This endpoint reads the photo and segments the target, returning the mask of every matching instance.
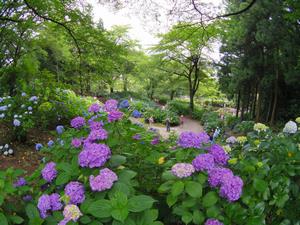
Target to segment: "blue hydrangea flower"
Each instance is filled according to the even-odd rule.
[[[31,111],[32,109],[31,105],[30,107],[29,105],[28,110]]]
[[[134,118],[138,118],[142,117],[142,112],[141,114],[138,110],[134,110],[132,113],[132,115]]]
[[[130,105],[128,100],[124,100],[119,104],[119,108],[129,108]]]
[[[13,120],[13,125],[16,127],[20,126],[21,124],[20,120],[16,119]]]
[[[48,144],[47,142],[48,147],[52,147],[54,145],[54,141],[53,140],[49,140]]]
[[[41,148],[44,146],[40,143],[38,143],[35,145],[35,149],[38,151],[42,149]]]
[[[59,134],[62,134],[64,131],[64,127],[62,125],[58,125],[56,128],[56,132]]]

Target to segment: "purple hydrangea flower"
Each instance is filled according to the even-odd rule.
[[[50,198],[51,210],[53,211],[57,211],[61,209],[62,207],[62,203],[60,201],[60,195],[56,193],[54,193],[49,196]]]
[[[156,145],[159,144],[160,140],[159,137],[154,137],[151,142],[152,145]]]
[[[212,154],[207,153],[205,154],[201,154],[197,156],[196,157],[192,162],[193,165],[196,171],[203,171],[211,169],[215,166],[214,158]]]
[[[29,111],[32,111],[33,108],[30,106],[27,108]]]
[[[19,187],[24,186],[28,183],[26,181],[23,177],[21,177],[14,183],[14,187]]]
[[[208,219],[205,223],[204,225],[225,225],[219,221],[220,220],[214,219]]]
[[[220,196],[225,198],[230,202],[236,201],[241,197],[243,185],[243,182],[241,178],[237,176],[230,176],[229,174],[224,176],[223,175],[223,179],[222,184],[220,190]]]
[[[70,199],[70,203],[72,204],[76,204],[76,205],[81,203],[85,200],[84,187],[82,183],[75,181],[71,181],[73,182],[68,183],[65,188],[64,190],[66,195],[68,195]]]
[[[37,206],[40,212],[40,214],[41,218],[45,219],[51,211],[57,211],[61,209],[62,207],[62,205],[59,199],[60,199],[60,195],[56,193],[49,195],[45,194],[40,197],[38,201],[38,205]]]
[[[98,122],[99,121],[90,121],[92,122],[88,124],[90,124],[90,129],[93,130],[97,130],[102,129],[103,125],[104,125],[102,121]]]
[[[107,131],[101,128],[102,129],[97,129],[96,131],[96,129],[91,131],[88,137],[89,140],[92,141],[100,140],[104,140],[108,138],[108,135]]]
[[[13,125],[16,127],[20,126],[21,124],[20,120],[16,119],[13,120]]]
[[[201,148],[204,143],[208,143],[209,141],[209,136],[204,132],[199,133],[199,134],[192,132],[187,131],[181,133],[177,143],[180,147],[185,148]]]
[[[85,125],[85,119],[82,117],[78,116],[71,120],[71,127],[78,129],[79,129]]]
[[[107,168],[105,168],[100,170],[99,175],[98,174],[95,178],[92,174],[89,178],[90,186],[93,192],[94,191],[99,191],[99,192],[110,189],[113,185],[114,182],[118,180],[118,178],[116,174],[114,172]]]
[[[49,195],[45,194],[43,195],[39,198],[37,206],[40,212],[40,214],[41,218],[45,219],[47,216],[47,212],[51,210],[51,204]]]
[[[129,108],[130,105],[128,100],[124,100],[119,104],[119,108]]]
[[[123,117],[123,112],[122,112],[115,110],[114,111],[110,111],[108,114],[108,122],[111,122],[119,120]]]
[[[46,164],[44,168],[41,172],[42,172],[42,175],[43,179],[47,181],[47,182],[51,182],[55,179],[57,175],[56,164],[54,162],[50,162]]]
[[[30,195],[27,195],[23,196],[22,200],[23,198],[23,201],[28,202],[33,200],[32,196]]]
[[[215,187],[220,186],[223,182],[223,177],[228,176],[233,176],[233,174],[231,170],[227,168],[215,167],[208,171],[208,181],[211,187]]]
[[[78,161],[80,166],[83,167],[90,167],[88,168],[100,167],[104,165],[106,161],[110,158],[111,154],[111,152],[108,146],[104,144],[88,143],[87,142],[84,146],[84,147],[83,151],[81,151],[78,157]]]
[[[105,103],[104,107],[106,112],[116,111],[118,107],[117,108],[118,104],[118,101],[113,99],[109,99],[111,100],[107,100]]]
[[[27,93],[23,92],[22,91],[21,96],[25,97],[23,96],[26,96],[26,94]]]
[[[101,107],[100,106],[99,104],[95,103],[91,105],[88,110],[90,112],[95,113],[99,112]]]
[[[193,165],[189,163],[175,163],[177,164],[173,165],[171,170],[174,175],[180,178],[183,178],[191,176],[195,171],[195,169]]]
[[[48,147],[52,147],[54,145],[54,141],[53,140],[49,140],[48,144],[47,142]]]
[[[135,134],[132,138],[135,140],[140,140],[141,139],[141,135],[139,134]]]
[[[74,140],[73,138],[71,143],[73,147],[78,148],[81,146],[82,142],[82,140],[78,138],[74,138]]]
[[[38,151],[42,149],[43,147],[44,146],[40,143],[38,143],[35,145],[35,149]]]
[[[234,136],[230,136],[230,137],[226,139],[226,143],[231,144],[233,144],[237,142],[237,140]]]
[[[214,159],[216,164],[225,165],[226,165],[228,160],[229,160],[229,156],[221,146],[217,144],[213,144],[211,147],[210,145],[209,152],[212,156],[213,154]]]

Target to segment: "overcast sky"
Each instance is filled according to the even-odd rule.
[[[98,21],[101,18],[104,24],[104,27],[108,29],[115,25],[129,25],[131,28],[129,32],[130,37],[139,41],[143,48],[146,49],[159,42],[159,39],[155,37],[155,34],[151,33],[150,30],[146,28],[137,16],[133,15],[129,15],[121,11],[119,12],[114,12],[105,7],[97,2],[97,0],[87,0],[93,7],[93,11],[94,21]],[[217,6],[221,5],[222,0],[203,0],[204,2],[208,2],[213,4]],[[213,55],[213,58],[218,59],[218,45],[216,45]]]

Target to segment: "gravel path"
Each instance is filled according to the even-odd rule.
[[[191,131],[199,133],[199,132],[204,131],[203,127],[201,126],[199,121],[186,117],[185,116],[183,126],[179,126],[171,127],[171,132],[174,131],[178,134],[180,134],[185,131]],[[158,124],[156,123],[152,125],[152,127],[158,130],[160,134],[164,138],[168,138],[170,133],[167,132],[164,124]],[[134,118],[130,118],[131,121],[134,122],[142,122],[139,120]],[[149,125],[147,124],[145,125],[149,127]]]

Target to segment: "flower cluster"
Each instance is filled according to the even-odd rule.
[[[131,115],[135,118],[141,118],[142,116],[142,112],[141,114],[138,110],[134,110]]]
[[[81,214],[80,210],[77,205],[75,205],[69,204],[71,205],[66,205],[63,212],[64,218],[63,220],[58,223],[58,225],[65,225],[70,221],[76,222],[82,215],[82,212]]]
[[[74,138],[73,140],[72,138],[71,144],[73,147],[78,148],[81,146],[82,142],[82,140],[78,138]]]
[[[0,153],[3,153],[4,156],[13,155],[14,153],[14,151],[9,144],[4,144],[6,145],[1,145],[0,148]]]
[[[88,111],[92,113],[96,113],[100,111],[101,109],[100,105],[96,103],[92,104],[89,108]]]
[[[45,194],[40,197],[38,201],[38,205],[37,206],[40,212],[40,214],[41,218],[45,219],[51,211],[57,211],[61,209],[62,208],[62,204],[60,201],[60,195],[56,193],[54,193],[50,195]]]
[[[104,108],[106,112],[116,111],[118,107],[118,101],[113,99],[109,99],[111,100],[107,100],[105,103]]]
[[[100,167],[104,165],[106,161],[110,158],[111,154],[111,152],[108,146],[104,144],[88,143],[87,142],[84,146],[84,147],[83,151],[81,151],[78,157],[78,161],[80,166],[83,167],[90,167],[88,168]]]
[[[69,203],[73,204],[77,204],[75,205],[82,203],[85,199],[85,194],[84,187],[81,183],[76,181],[72,181],[66,185],[65,190],[64,188],[65,193],[70,199]]]
[[[300,117],[298,117],[294,120],[299,124],[300,124]]]
[[[214,159],[214,162],[217,164],[222,165],[226,165],[229,158],[229,156],[220,145],[216,144],[214,144],[210,146],[209,150],[208,150],[211,155],[213,155]]]
[[[237,139],[233,136],[231,136],[226,139],[226,143],[231,144],[233,144],[237,142]]]
[[[14,183],[14,187],[18,187],[25,186],[27,183],[25,179],[23,178],[25,177],[21,177]]]
[[[214,219],[208,219],[205,223],[204,225],[225,225],[219,221],[220,220]]]
[[[241,144],[245,144],[243,143],[247,142],[247,137],[243,136],[239,136],[238,138],[237,136],[237,142]]]
[[[141,139],[141,135],[139,134],[135,134],[135,135],[131,137],[135,140],[140,140]]]
[[[173,174],[174,175],[180,178],[183,178],[191,176],[195,171],[195,169],[193,165],[189,163],[175,163],[177,164],[173,165],[171,170]]]
[[[78,116],[71,120],[71,126],[74,128],[79,129],[85,125],[85,119],[82,117]]]
[[[264,124],[260,123],[257,123],[255,124],[253,129],[258,132],[266,132],[268,128],[269,127]]]
[[[297,129],[297,124],[295,122],[291,121],[290,121],[286,123],[284,129],[283,127],[283,132],[285,133],[292,134],[296,133],[298,128]]]
[[[209,153],[201,154],[195,157],[192,163],[196,171],[204,171],[208,173],[208,181],[211,187],[215,188],[220,186],[220,196],[226,198],[230,202],[238,200],[242,194],[243,182],[241,178],[237,176],[234,176],[233,172],[230,169],[222,167],[226,165],[229,160],[229,156],[221,146],[216,144],[214,144],[207,149]]]
[[[109,111],[108,114],[108,122],[112,122],[120,120],[123,116],[123,112],[117,111],[119,110],[115,110],[113,111]]]
[[[203,144],[208,143],[209,141],[209,136],[204,132],[199,133],[197,134],[193,132],[186,131],[181,133],[177,143],[180,147],[185,148],[201,148]]]
[[[129,108],[130,105],[128,100],[124,100],[122,101],[121,101],[120,105],[119,103],[119,108]]]
[[[91,131],[88,137],[88,140],[91,142],[98,140],[103,140],[107,139],[108,135],[107,131],[102,128],[98,129],[95,129]]]
[[[157,136],[153,138],[150,143],[152,144],[150,145],[155,145],[159,144],[160,141],[159,136]]]
[[[116,174],[114,172],[107,168],[105,168],[100,170],[99,175],[98,174],[95,178],[92,174],[89,178],[90,186],[93,191],[97,191],[99,192],[110,189],[113,185],[114,182],[118,180],[118,178]]]
[[[92,121],[88,124],[90,125],[90,129],[93,130],[97,130],[102,128],[104,124],[103,123],[102,121],[98,122],[99,121]]]
[[[62,125],[58,125],[56,128],[56,132],[59,134],[62,134],[64,131],[64,127]]]
[[[51,182],[55,179],[57,175],[56,164],[54,162],[50,162],[48,163],[47,163],[41,173],[42,173],[42,175],[43,179],[47,181],[47,182]]]

